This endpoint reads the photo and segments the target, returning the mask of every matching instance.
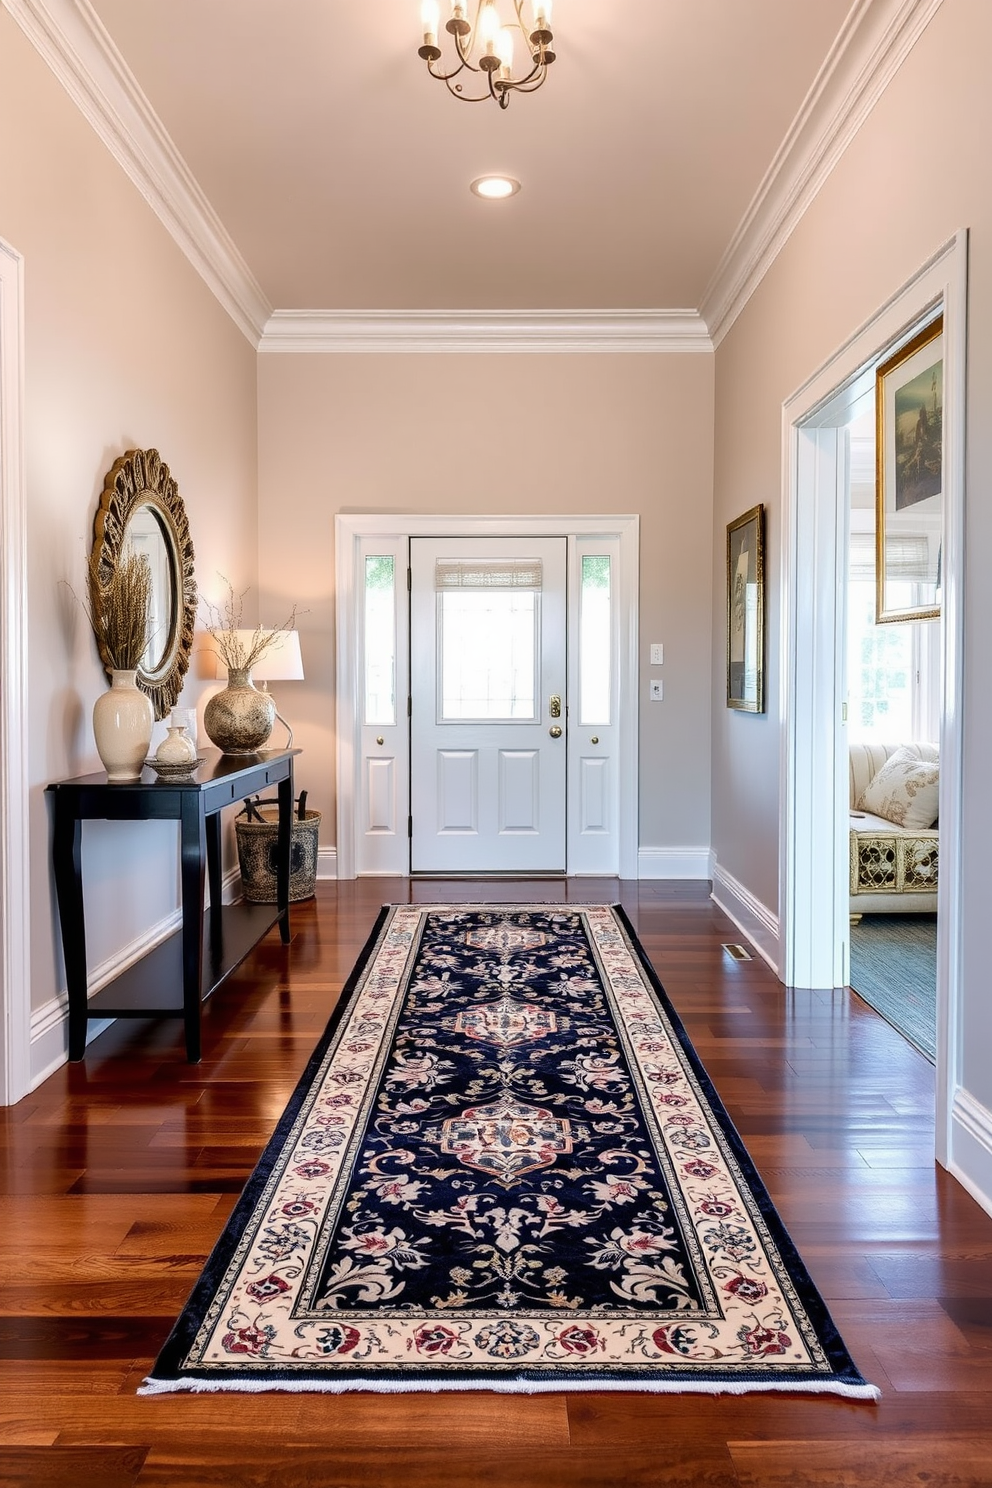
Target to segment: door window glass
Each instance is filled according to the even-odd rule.
[[[395,723],[395,559],[391,555],[365,557],[364,657],[365,665],[365,723],[375,725],[391,725]]]
[[[850,741],[896,743],[920,740],[936,742],[939,734],[940,687],[939,620],[876,623],[875,539],[873,529],[851,531],[849,555],[848,613],[848,720]],[[920,603],[915,579],[900,578],[887,583],[887,596],[892,606],[909,608]],[[860,513],[852,512],[852,520],[866,521]]]
[[[435,572],[438,606],[438,636],[440,656],[439,722],[472,721],[532,721],[536,719],[539,598],[542,575],[540,561],[475,562],[438,560]]]
[[[610,724],[612,634],[611,617],[611,560],[610,556],[584,555],[581,560],[579,634],[580,725],[606,725]]]

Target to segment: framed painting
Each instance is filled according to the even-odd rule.
[[[755,713],[764,713],[764,507],[758,504],[727,527],[727,707]]]
[[[939,316],[877,368],[876,376],[876,624],[939,617],[941,604],[943,452],[943,323]]]

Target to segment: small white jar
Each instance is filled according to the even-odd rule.
[[[195,745],[187,734],[185,725],[169,725],[167,735],[158,748],[155,755],[155,762],[172,766],[195,763],[197,758]]]

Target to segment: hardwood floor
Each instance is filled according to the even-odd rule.
[[[205,1008],[203,1062],[185,1064],[181,1022],[120,1024],[92,1043],[85,1064],[64,1068],[1,1119],[0,1485],[69,1485],[73,1488],[240,1488],[528,1488],[683,1485],[801,1488],[805,1485],[992,1485],[992,1219],[933,1162],[933,1069],[883,1021],[850,993],[786,992],[760,959],[735,963],[720,946],[742,938],[697,885],[600,881],[480,883],[365,880],[318,886],[318,900],[294,911],[294,941],[286,950],[272,934]],[[623,902],[864,1375],[884,1391],[879,1405],[810,1396],[488,1395],[135,1395],[285,1103],[383,901],[559,898]]]

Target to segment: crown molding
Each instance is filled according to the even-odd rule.
[[[264,293],[138,85],[88,0],[0,0],[65,88],[68,94],[170,233],[180,248],[248,340],[256,347],[272,308]]]
[[[902,63],[939,8],[943,0],[856,0],[800,109],[725,252],[704,295],[699,311],[716,347],[720,344]]]
[[[714,349],[706,326],[695,310],[639,310],[377,311],[311,311],[277,310],[268,318],[258,350],[270,353],[677,353],[710,352]]]
[[[264,352],[692,353],[712,351],[726,335],[920,35],[939,8],[942,0],[857,0],[708,285],[700,309],[607,311],[275,311],[129,70],[88,0],[1,0],[228,314],[253,346]]]

